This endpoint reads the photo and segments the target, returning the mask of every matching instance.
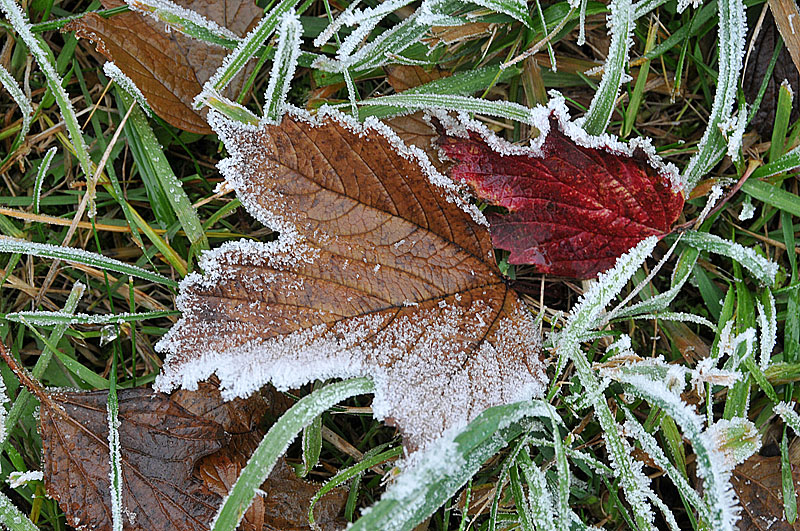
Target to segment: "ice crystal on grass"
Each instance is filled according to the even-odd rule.
[[[116,64],[111,61],[107,61],[103,66],[103,72],[121,88],[130,94],[136,101],[142,109],[148,116],[152,117],[153,113],[145,97],[141,91],[136,85]]]
[[[32,481],[41,481],[43,478],[43,472],[40,470],[33,470],[35,471],[18,472],[20,471],[11,472],[8,477],[7,482],[11,488],[18,488]]]
[[[150,16],[158,22],[163,22],[159,15],[161,13],[165,13],[178,20],[182,19],[199,28],[202,28],[217,36],[238,42],[239,38],[235,33],[211,20],[194,11],[181,6],[169,0],[125,0],[128,5],[132,10],[140,12]]]
[[[771,291],[767,290],[763,305],[761,301],[757,301],[758,319],[759,327],[761,331],[760,346],[760,366],[762,371],[768,368],[772,352],[774,350],[777,340],[777,322],[775,301]]]
[[[496,269],[488,230],[481,223],[480,213],[460,197],[458,188],[435,170],[421,150],[405,146],[388,128],[373,118],[362,125],[331,110],[322,110],[316,118],[295,108],[278,125],[242,126],[213,113],[210,121],[232,156],[219,165],[227,181],[252,215],[281,234],[271,243],[243,241],[226,244],[202,257],[203,275],[191,274],[182,282],[178,305],[185,316],[157,346],[169,355],[155,386],[162,390],[192,386],[216,372],[226,397],[247,396],[269,381],[280,388],[295,387],[317,379],[369,376],[375,381],[374,413],[401,428],[410,449],[428,445],[449,428],[463,427],[487,407],[528,399],[544,391],[538,328],[516,295],[506,286]]]

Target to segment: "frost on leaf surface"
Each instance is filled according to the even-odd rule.
[[[508,213],[488,213],[494,245],[510,251],[509,264],[533,264],[540,272],[576,278],[589,278],[613,266],[617,258],[648,236],[664,236],[682,211],[684,197],[677,183],[677,170],[659,161],[648,141],[636,141],[626,145],[607,135],[596,137],[588,135],[569,119],[562,99],[547,108],[541,107],[534,111],[540,135],[527,147],[514,146],[497,137],[480,124],[461,118],[461,125],[440,136],[439,144],[446,155],[456,163],[450,172],[452,179],[470,184],[478,197],[494,205],[505,207]]]
[[[537,328],[520,300],[502,280],[494,261],[490,235],[451,188],[452,184],[436,172],[419,149],[404,146],[386,126],[373,119],[364,127],[334,112],[316,119],[292,109],[279,125],[241,126],[213,113],[210,120],[231,156],[219,166],[245,206],[260,221],[282,232],[273,243],[234,242],[205,254],[200,264],[205,273],[189,275],[182,285],[178,305],[185,314],[158,346],[169,354],[156,385],[161,390],[192,386],[216,372],[225,396],[247,396],[269,381],[283,389],[319,379],[369,376],[376,382],[374,413],[402,430],[408,448],[420,448],[452,426],[463,426],[488,407],[528,399],[543,392],[544,371]]]

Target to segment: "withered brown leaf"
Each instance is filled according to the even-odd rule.
[[[192,474],[196,461],[220,449],[226,444],[225,433],[219,424],[190,413],[166,396],[146,389],[126,389],[118,391],[119,407],[119,436],[122,464],[124,520],[126,529],[147,531],[160,530],[197,531],[206,530],[222,499],[208,489]],[[110,472],[108,434],[107,391],[91,392],[53,392],[41,401],[40,427],[43,449],[43,473],[48,494],[57,500],[69,523],[75,527],[112,530],[109,483]]]
[[[164,24],[142,14],[131,12],[105,18],[92,12],[64,26],[63,31],[74,31],[76,36],[94,41],[98,51],[118,66],[140,89],[153,111],[170,124],[181,129],[202,134],[212,133],[203,114],[192,108],[192,99],[202,91],[202,86],[220,66],[230,50],[186,36],[177,31],[165,32]],[[210,0],[178,0],[177,4],[194,11],[241,37],[256,24],[262,12],[252,1],[244,0],[217,2]],[[240,73],[228,88],[229,97],[237,92],[247,75],[245,70],[245,74]],[[104,7],[108,8],[126,5],[121,0],[103,0]]]
[[[800,530],[800,519],[791,525],[785,518],[783,510],[781,463],[780,457],[764,457],[756,454],[734,469],[731,481],[742,507],[741,518],[737,527],[742,531],[796,531]],[[792,473],[796,490],[800,490],[800,467],[792,464]]]
[[[228,243],[202,257],[204,275],[192,274],[183,282],[178,304],[184,315],[157,347],[169,355],[155,386],[162,391],[193,384],[217,373],[225,396],[247,396],[269,381],[279,388],[295,387],[316,379],[369,376],[376,382],[374,413],[401,428],[408,446],[416,449],[441,435],[448,428],[463,426],[489,406],[532,398],[542,392],[544,375],[537,329],[526,308],[505,283],[494,262],[491,240],[482,215],[457,195],[453,183],[436,172],[419,149],[404,146],[388,127],[371,118],[363,126],[331,110],[315,118],[293,108],[279,125],[243,126],[213,113],[208,117],[232,157],[219,164],[226,178],[250,213],[282,234],[270,243],[243,241]]]
[[[210,490],[223,498],[227,496],[265,433],[258,425],[268,413],[273,416],[287,404],[283,395],[270,386],[246,399],[223,401],[216,383],[201,382],[196,391],[178,390],[172,396],[173,400],[192,413],[220,424],[229,435],[226,447],[201,459],[195,467],[194,475]],[[307,514],[310,503],[320,486],[297,477],[282,457],[260,489],[264,494],[257,497],[246,512],[239,528],[243,531],[297,531],[310,529]],[[315,506],[315,518],[323,530],[343,529],[347,523],[338,518],[345,505],[348,493],[345,489],[335,489],[322,497]]]

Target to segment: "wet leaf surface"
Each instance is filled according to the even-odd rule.
[[[198,459],[222,449],[226,442],[224,429],[215,422],[193,415],[165,396],[146,389],[119,390],[119,438],[121,446],[125,529],[142,530],[206,530],[221,499],[191,475]],[[109,489],[109,448],[108,444],[107,391],[86,393],[54,393],[42,403],[40,411],[44,477],[48,494],[56,499],[71,525],[99,529],[111,529],[112,520]]]
[[[741,518],[737,527],[742,531],[795,531],[800,530],[800,520],[796,521],[794,525],[785,520],[783,509],[781,467],[780,457],[766,457],[755,455],[734,469],[731,482],[742,506]],[[792,464],[792,471],[796,490],[800,490],[800,467]]]
[[[177,31],[165,32],[165,25],[135,11],[106,18],[90,13],[66,25],[63,31],[74,31],[76,36],[94,41],[99,52],[119,67],[139,88],[155,113],[175,127],[200,134],[210,134],[211,130],[204,118],[204,114],[192,109],[192,100],[202,90],[202,86],[222,63],[231,50],[185,36]],[[242,1],[185,0],[176,2],[181,6],[193,10],[241,37],[256,24],[262,13],[254,2]],[[229,97],[237,95],[248,73],[246,69],[233,80],[226,93]],[[120,0],[103,0],[103,6],[109,8],[124,5]]]
[[[643,152],[637,151],[631,156],[615,153],[602,147],[586,147],[587,140],[579,144],[562,131],[560,120],[551,116],[549,132],[539,148],[511,148],[504,154],[494,148],[477,132],[471,130],[468,137],[442,135],[438,143],[449,158],[457,162],[450,171],[451,177],[469,184],[480,199],[507,209],[507,213],[492,212],[487,215],[491,228],[493,242],[496,247],[510,251],[509,264],[533,264],[539,272],[575,278],[589,278],[612,266],[617,258],[648,236],[665,234],[681,212],[684,203],[682,193],[674,189],[668,176],[653,168]]]
[[[340,116],[312,119],[295,110],[279,126],[243,127],[212,114],[212,123],[232,157],[222,163],[223,173],[249,211],[262,222],[281,231],[280,239],[267,243],[245,241],[230,243],[204,256],[201,265],[206,274],[187,277],[178,302],[184,316],[158,346],[169,355],[156,386],[164,391],[218,374],[225,396],[247,396],[268,382],[285,389],[318,379],[371,376],[376,384],[374,412],[401,429],[407,446],[419,448],[453,426],[462,426],[490,406],[529,398],[542,392],[544,378],[538,334],[527,309],[505,283],[495,264],[490,236],[478,212],[456,196],[451,183],[433,171],[420,152],[404,147],[387,127],[371,119],[366,130]]]

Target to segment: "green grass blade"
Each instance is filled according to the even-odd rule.
[[[301,0],[283,0],[272,8],[261,20],[257,26],[243,39],[237,47],[226,59],[223,64],[204,86],[204,91],[195,102],[196,107],[202,105],[207,90],[211,93],[223,91],[239,71],[243,69],[245,65],[259,50],[262,45],[272,34],[276,29],[282,18],[299,4]]]
[[[792,464],[790,461],[788,439],[785,426],[784,428],[781,443],[781,460],[782,490],[783,506],[785,518],[790,524],[794,524],[797,519],[797,498],[792,471]]]
[[[782,189],[778,186],[772,185],[766,182],[755,180],[752,177],[746,181],[742,187],[742,191],[756,199],[789,213],[796,217],[800,217],[800,197],[797,195]],[[785,167],[781,164],[773,166],[772,164],[759,168],[759,170],[772,166],[767,172],[772,175],[786,171],[800,165],[800,148],[789,153],[795,153],[798,158],[798,165]],[[785,160],[785,156],[779,160]]]
[[[3,237],[0,240],[0,252],[9,252],[62,260],[71,263],[77,263],[132,276],[171,287],[176,288],[178,283],[157,273],[151,272],[139,267],[81,249],[39,243]]]
[[[53,158],[58,149],[54,146],[47,151],[37,170],[37,174],[34,187],[33,198],[33,207],[34,213],[38,214],[40,211],[40,200],[42,187],[45,176],[46,176]]]
[[[5,494],[0,493],[0,522],[11,531],[38,531],[39,528],[24,514],[23,514]]]
[[[531,109],[516,103],[505,101],[490,101],[482,99],[463,96],[415,93],[409,94],[404,93],[359,101],[359,105],[368,106],[386,106],[398,108],[400,113],[432,108],[437,108],[454,111],[474,112],[491,116],[506,118],[528,124],[533,124]]]
[[[328,385],[311,393],[292,406],[270,429],[261,442],[242,471],[230,493],[211,524],[212,531],[232,531],[236,529],[242,517],[256,495],[256,491],[268,476],[278,459],[301,430],[327,409],[349,397],[372,392],[375,388],[371,381],[365,378],[358,378]]]
[[[68,326],[67,324],[59,324],[53,329],[43,350],[32,370],[32,374],[35,379],[40,379],[43,375],[49,364],[55,351],[51,349],[48,345],[57,345],[60,341]],[[8,414],[5,424],[5,433],[7,437],[19,420],[26,407],[32,395],[27,389],[22,388],[17,398],[14,402]],[[79,301],[85,290],[85,286],[80,283],[76,283],[71,290],[63,309],[63,314],[69,314],[75,311]],[[6,441],[5,439],[0,446],[5,446]]]
[[[357,464],[339,471],[336,475],[329,479],[317,492],[312,498],[309,507],[308,517],[309,523],[313,527],[315,520],[313,513],[314,506],[323,496],[338,486],[354,478],[360,477],[365,471],[379,464],[402,455],[403,451],[403,447],[397,447],[378,453],[374,453],[376,449],[371,450],[364,455],[364,459]],[[375,455],[368,455],[372,452]]]
[[[604,67],[604,73],[600,84],[593,98],[582,124],[583,130],[592,135],[600,135],[604,133],[616,105],[616,101],[627,65],[629,48],[633,23],[633,9],[631,0],[614,0],[610,6],[609,28],[611,35],[611,43]]]
[[[755,278],[767,285],[773,285],[778,269],[778,264],[757,254],[752,248],[746,248],[739,244],[713,234],[695,231],[688,231],[684,233],[682,241],[698,250],[711,252],[729,257],[748,269]]]
[[[15,0],[0,0],[0,7],[15,30],[28,47],[35,58],[45,76],[47,85],[59,108],[81,168],[87,179],[93,175],[93,165],[72,105],[68,96],[62,85],[63,81],[58,74],[42,41],[32,33],[29,21]]]
[[[529,15],[527,3],[521,0],[473,0],[474,3],[492,10],[496,12],[505,14],[524,24],[529,28],[533,28],[534,24]]]
[[[19,85],[10,73],[0,64],[0,83],[9,93],[21,112],[22,118],[21,126],[16,138],[12,144],[4,161],[8,160],[22,143],[30,130],[34,114],[33,107]]]
[[[441,506],[478,471],[484,461],[490,457],[523,432],[523,427],[518,422],[528,417],[544,417],[557,416],[550,405],[539,400],[494,407],[486,410],[455,436],[444,437],[414,457],[413,464],[401,473],[376,504],[348,529],[352,531],[389,531],[411,529]]]
[[[792,101],[793,97],[789,83],[784,80],[779,89],[778,100],[776,107],[775,116],[769,153],[769,161],[771,162],[780,158],[784,153],[784,145],[787,135],[792,107]]]
[[[95,314],[74,314],[62,312],[28,311],[9,313],[2,317],[13,322],[21,322],[25,321],[38,326],[68,325],[81,324],[94,324],[98,325],[117,324],[127,322],[134,322],[171,316],[180,314],[180,312],[166,310],[141,313]]]
[[[645,59],[640,68],[635,82],[633,91],[630,96],[630,101],[624,115],[621,137],[626,137],[630,134],[635,124],[643,97],[650,66],[650,59]],[[653,47],[657,33],[655,24],[651,24],[648,33],[645,44],[645,54]]]
[[[134,108],[125,126],[125,132],[131,144],[132,152],[144,179],[151,179],[153,187],[157,186],[182,227],[192,246],[199,250],[209,249],[209,245],[203,228],[196,211],[183,188],[182,184],[175,175],[155,135],[150,127],[144,114],[139,108]],[[134,104],[134,98],[125,91],[119,91],[118,95],[124,107],[127,108]]]
[[[746,30],[744,5],[741,0],[717,0],[719,23],[719,40],[718,44],[719,56],[719,71],[717,79],[717,86],[707,127],[698,146],[698,152],[691,158],[683,176],[688,194],[697,183],[726,153],[738,152],[742,130],[737,127],[731,134],[731,138],[727,142],[722,130],[729,130],[726,125],[732,116],[737,99],[737,92],[739,85],[739,76],[742,66]],[[746,122],[745,117],[742,112],[738,119],[742,126]]]
[[[265,95],[264,119],[269,123],[278,124],[283,114],[286,103],[286,97],[297,65],[300,49],[302,29],[299,18],[294,11],[290,11],[282,17],[278,33],[278,43],[268,84]]]

